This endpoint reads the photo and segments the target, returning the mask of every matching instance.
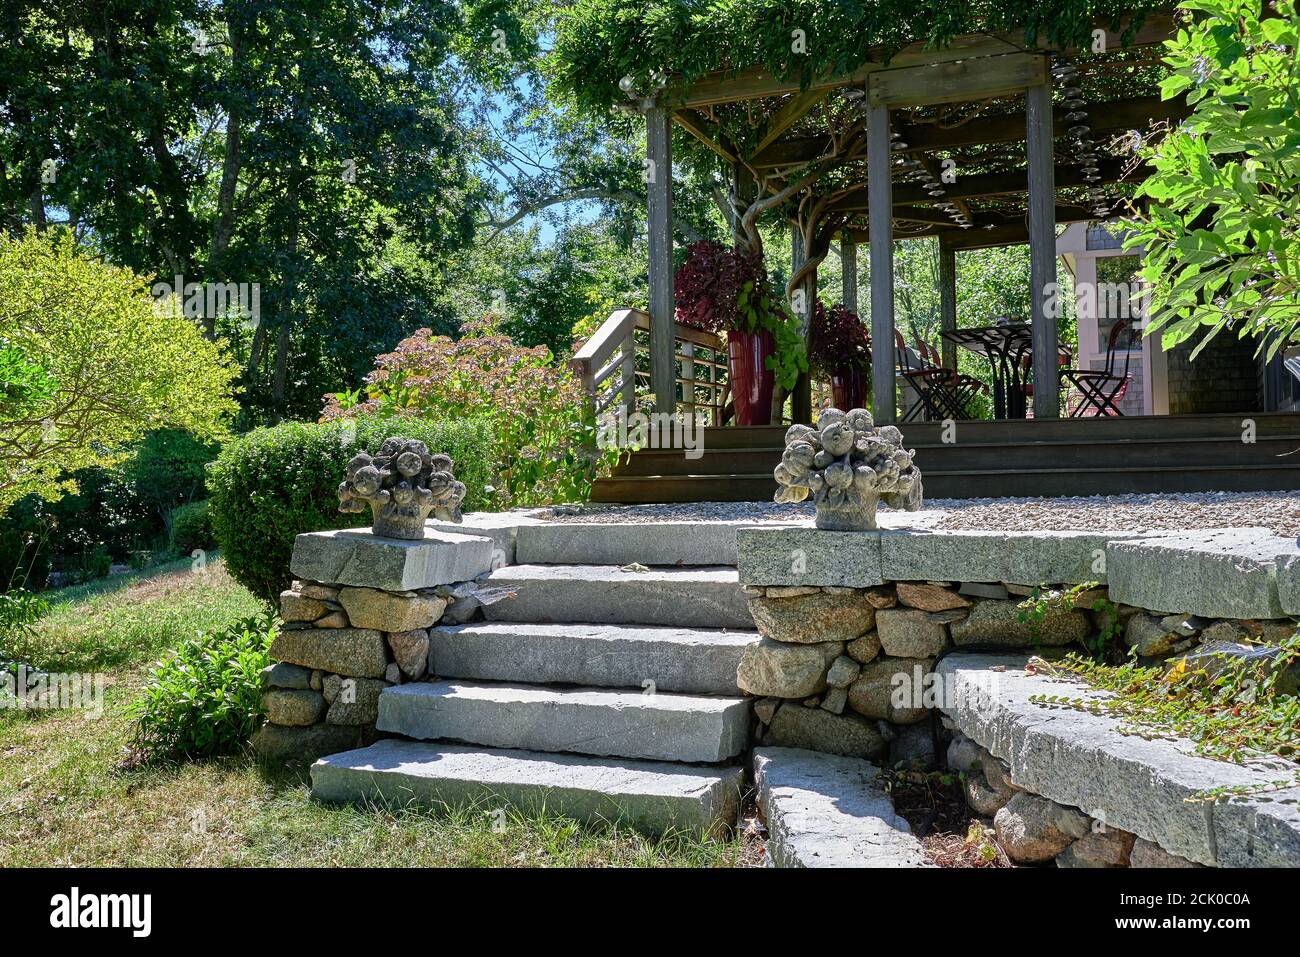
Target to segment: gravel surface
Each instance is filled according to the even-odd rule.
[[[892,527],[913,526],[942,529],[1069,530],[1172,530],[1235,527],[1267,527],[1283,537],[1300,537],[1300,492],[1226,492],[1129,494],[1110,496],[1052,498],[946,499],[928,500],[920,513],[892,513],[881,506],[881,523]],[[719,503],[715,502],[630,506],[592,504],[556,507],[541,514],[558,521],[587,523],[676,521],[719,522],[810,521],[815,511],[810,504],[780,505],[773,503]]]

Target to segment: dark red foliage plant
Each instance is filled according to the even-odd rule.
[[[840,371],[856,370],[870,373],[871,361],[869,332],[859,316],[837,303],[826,309],[820,301],[816,307],[810,331],[809,365],[816,375],[825,377]]]
[[[720,335],[730,331],[752,331],[753,319],[737,304],[740,293],[748,282],[756,293],[754,300],[771,295],[761,254],[744,254],[711,241],[700,241],[689,246],[686,260],[674,275],[676,322]]]

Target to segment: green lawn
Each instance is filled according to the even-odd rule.
[[[484,809],[437,813],[325,807],[310,801],[303,769],[263,770],[248,755],[161,767],[129,767],[131,725],[123,710],[138,695],[151,665],[173,644],[197,630],[211,630],[260,610],[260,603],[225,574],[219,559],[203,574],[195,574],[188,560],[51,594],[52,610],[18,651],[22,660],[51,671],[103,672],[106,676],[105,715],[89,721],[81,712],[0,710],[0,867],[85,865],[170,866],[733,866],[751,862],[758,850],[736,841],[706,840],[684,835],[652,840],[622,829],[584,826],[563,819],[510,817],[503,827]]]

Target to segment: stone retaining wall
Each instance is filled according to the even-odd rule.
[[[284,623],[269,652],[276,663],[265,669],[263,704],[268,720],[253,738],[254,749],[263,760],[309,762],[323,755],[366,745],[377,739],[378,697],[385,688],[424,677],[429,655],[429,629],[439,623],[460,624],[481,616],[475,581],[440,580],[478,575],[491,567],[493,545],[489,539],[458,535],[436,535],[417,543],[378,538],[361,529],[299,536],[293,556],[292,571],[303,576],[280,596],[280,615]]]
[[[740,574],[762,642],[748,647],[737,673],[740,688],[756,697],[754,742],[764,747],[790,747],[928,768],[944,764],[963,775],[968,804],[979,815],[993,818],[1000,843],[1016,863],[1056,862],[1062,866],[1196,866],[1154,842],[1019,786],[1009,765],[966,737],[963,710],[948,708],[949,688],[935,666],[951,653],[1012,651],[1047,658],[1061,655],[1104,633],[1118,636],[1146,665],[1225,654],[1257,657],[1296,632],[1290,587],[1295,545],[1254,529],[1126,539],[1089,533],[847,533],[785,528],[738,532]],[[1280,677],[1278,687],[1296,689],[1300,673]],[[1070,586],[1105,578],[1109,566],[1111,582],[1081,589]],[[1141,596],[1146,607],[1128,603],[1118,596]]]

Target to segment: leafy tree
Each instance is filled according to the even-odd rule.
[[[63,230],[42,236],[30,230],[17,239],[0,236],[0,338],[30,366],[41,370],[51,386],[19,411],[0,416],[0,511],[31,491],[53,499],[73,485],[66,475],[79,469],[114,465],[150,430],[167,426],[186,430],[201,438],[218,438],[236,407],[231,390],[236,371],[218,343],[206,339],[192,321],[156,308],[142,280],[128,269],[107,265],[87,253]]]
[[[260,283],[259,321],[210,313],[203,315],[208,338],[226,333],[243,359],[248,400],[258,418],[313,411],[322,393],[364,373],[363,359],[392,346],[407,329],[445,315],[437,294],[446,252],[462,247],[471,236],[480,186],[454,120],[453,81],[462,72],[454,62],[452,36],[464,26],[462,5],[450,0],[223,0],[103,0],[94,4],[8,0],[0,19],[0,215],[11,231],[62,216],[77,235],[92,236],[111,260],[167,281]]]
[[[1151,330],[1162,330],[1166,349],[1204,330],[1193,356],[1216,334],[1231,328],[1241,337],[1256,336],[1268,356],[1296,337],[1300,326],[1300,206],[1300,13],[1294,0],[1275,0],[1266,18],[1260,4],[1246,0],[1183,0],[1183,26],[1167,46],[1165,61],[1173,72],[1161,85],[1166,98],[1185,94],[1193,110],[1190,117],[1139,151],[1156,172],[1137,191],[1152,202],[1136,219],[1128,247],[1145,249],[1142,276],[1150,286]]]

